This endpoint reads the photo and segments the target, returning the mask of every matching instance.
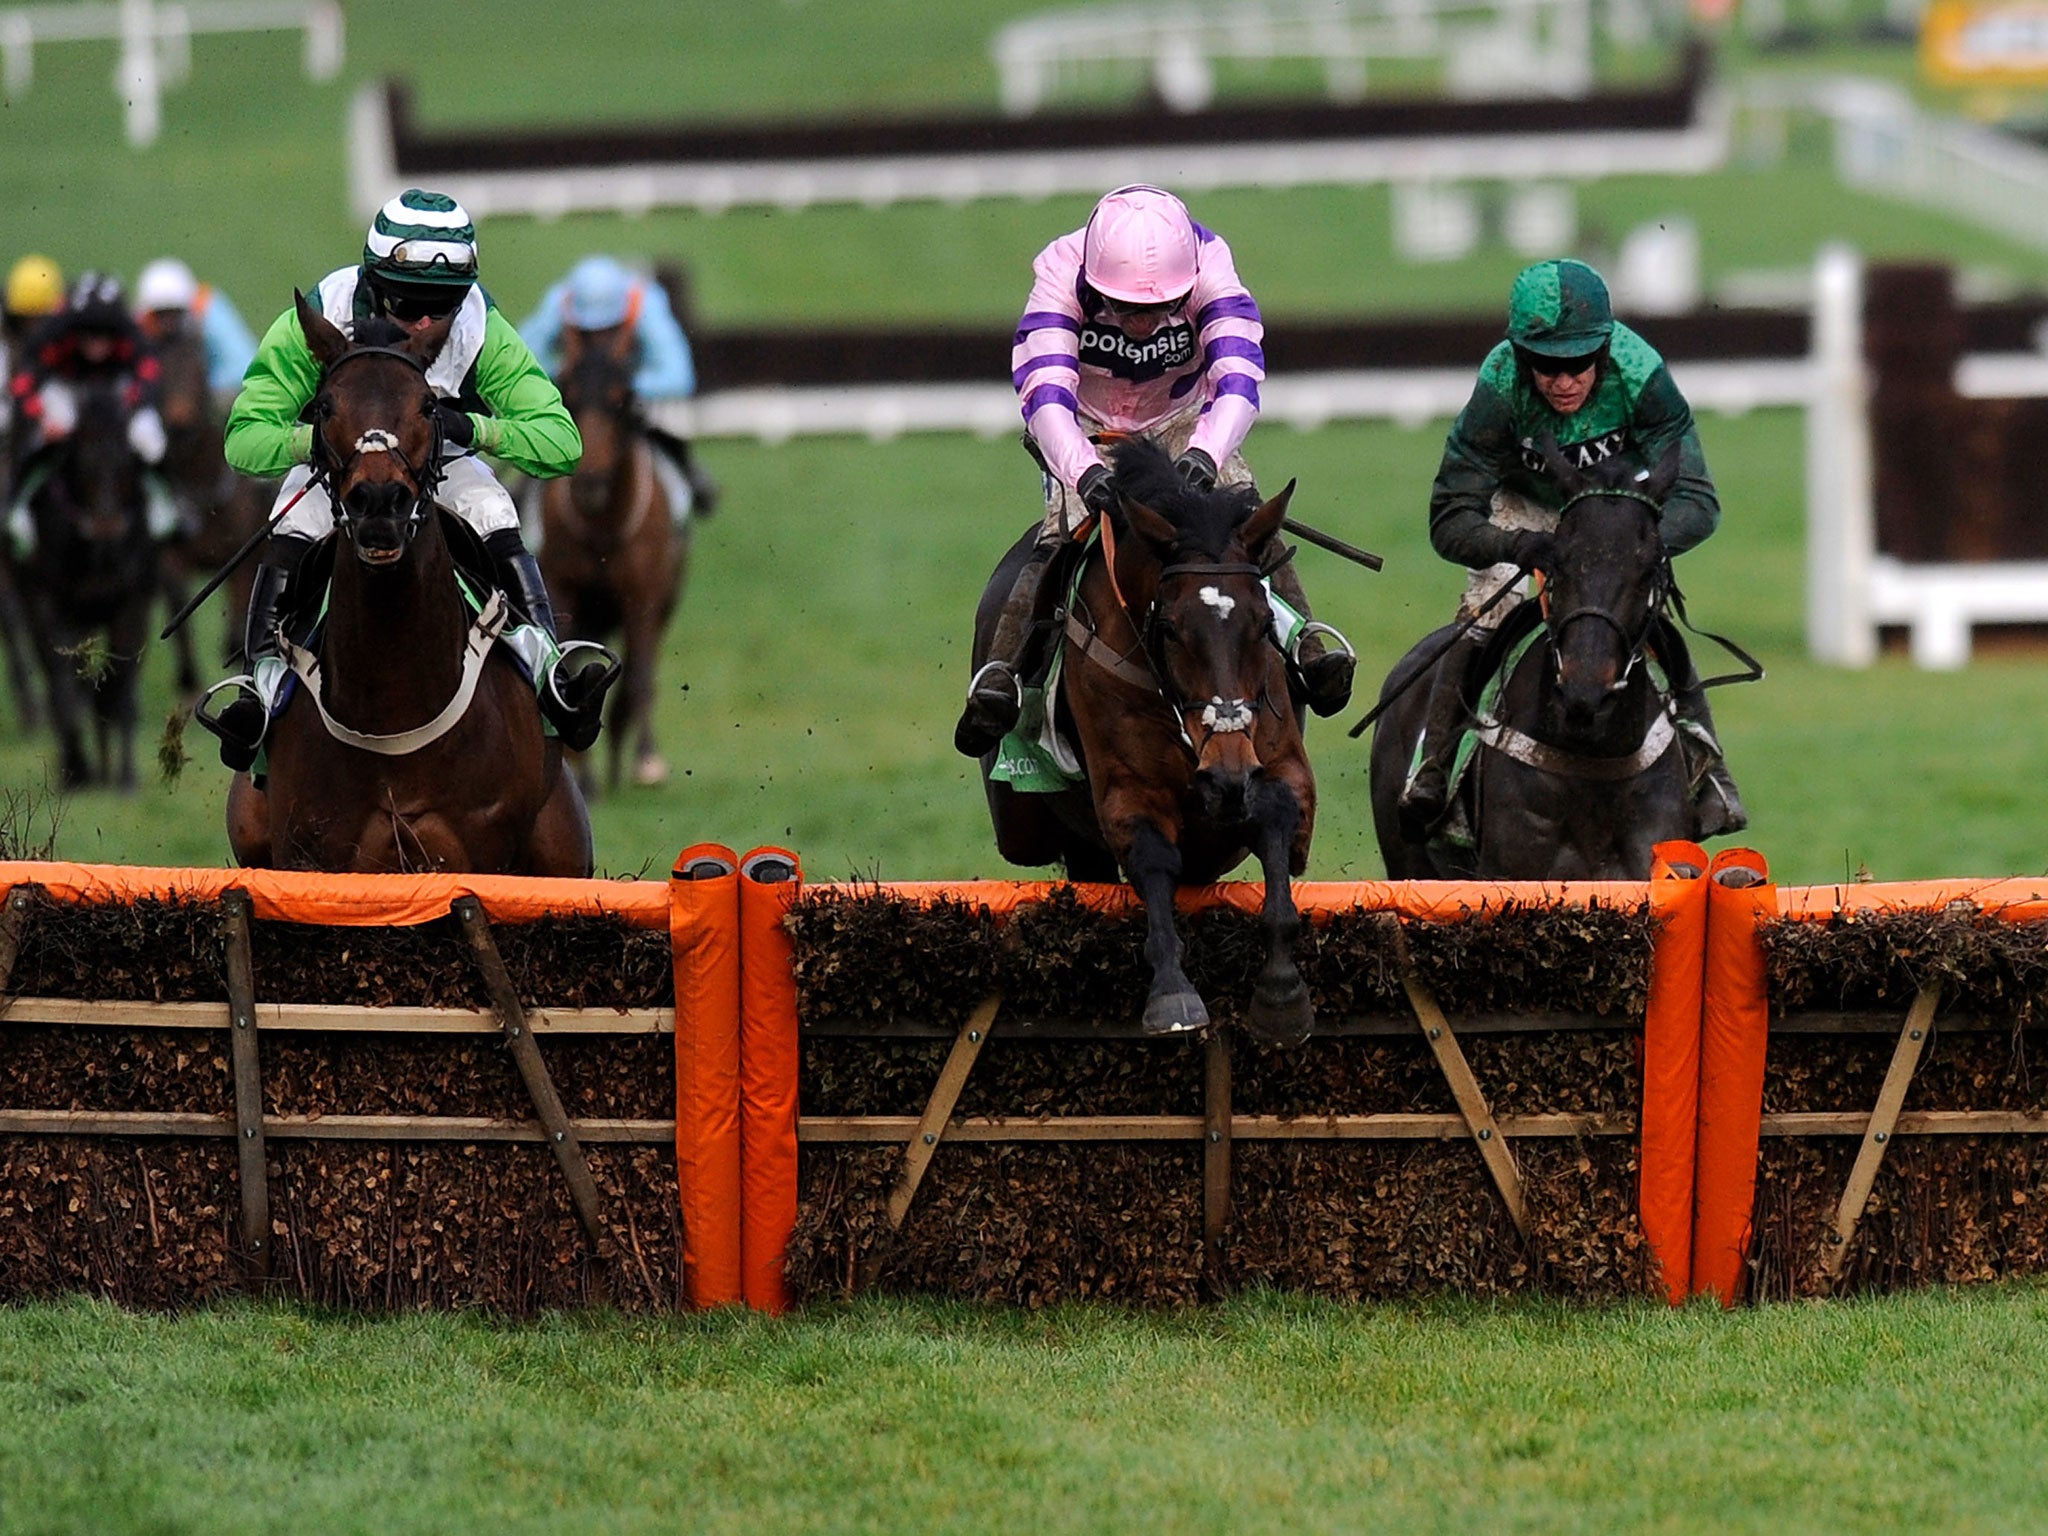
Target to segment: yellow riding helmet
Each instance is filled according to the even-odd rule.
[[[37,317],[55,313],[64,301],[64,285],[61,272],[56,263],[41,255],[28,255],[19,259],[8,273],[4,293],[4,309],[8,314],[25,317]]]

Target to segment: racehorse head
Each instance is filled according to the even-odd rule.
[[[1263,503],[1248,486],[1198,491],[1183,480],[1162,448],[1148,440],[1133,437],[1111,450],[1121,505],[1112,518],[1114,580],[1164,695],[1196,760],[1195,783],[1206,813],[1221,822],[1243,819],[1252,790],[1264,773],[1254,732],[1261,712],[1291,711],[1280,654],[1270,639],[1272,615],[1256,554],[1263,550],[1285,516],[1295,483]]]
[[[1567,462],[1552,439],[1543,444],[1546,467],[1564,495],[1551,570],[1546,573],[1543,607],[1567,729],[1589,731],[1604,707],[1625,689],[1642,662],[1656,617],[1670,590],[1670,563],[1662,541],[1661,510],[1678,476],[1679,450],[1673,443],[1653,470],[1643,470],[1623,459],[1610,459],[1584,472]]]
[[[379,316],[357,322],[353,340],[311,308],[302,294],[295,294],[299,322],[322,373],[313,405],[313,466],[327,481],[338,529],[363,564],[378,568],[397,564],[429,517],[441,470],[442,439],[435,392],[426,380],[426,370],[443,345],[455,317],[451,314],[416,331]]]
[[[54,471],[46,496],[68,533],[93,550],[98,561],[144,535],[146,505],[141,460],[129,442],[128,429],[134,408],[121,383],[111,380],[94,380],[80,386],[77,424]]]
[[[556,379],[565,406],[578,425],[584,453],[570,479],[571,498],[578,515],[591,520],[605,512],[616,480],[629,458],[639,409],[633,386],[635,341],[627,324],[603,330],[589,331],[567,326],[562,333],[562,361]]]

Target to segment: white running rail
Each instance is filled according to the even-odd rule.
[[[112,84],[124,103],[126,138],[137,148],[153,143],[160,131],[162,91],[190,77],[191,41],[194,34],[300,30],[305,34],[304,71],[309,78],[323,81],[336,77],[343,61],[344,20],[339,0],[79,0],[75,2],[0,7],[0,90],[9,101],[22,95],[32,86],[35,47],[49,43],[116,40],[122,45]]]
[[[1175,111],[1198,111],[1214,98],[1216,60],[1258,65],[1287,59],[1320,65],[1333,99],[1363,99],[1374,64],[1418,62],[1439,65],[1448,91],[1462,97],[1584,96],[1592,86],[1595,24],[1631,46],[1676,33],[1684,8],[1670,0],[1604,0],[1596,17],[1594,0],[1142,0],[1136,3],[1046,12],[1024,17],[1001,28],[990,41],[1005,111],[1019,117],[1085,88],[1147,72],[1158,95]]]

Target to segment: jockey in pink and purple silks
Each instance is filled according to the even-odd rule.
[[[1194,222],[1180,199],[1156,187],[1133,184],[1104,195],[1085,226],[1046,245],[1034,263],[1035,281],[1015,335],[1012,367],[1027,434],[1044,464],[1045,517],[1036,546],[1015,580],[991,641],[990,658],[974,676],[954,741],[962,754],[981,757],[1015,726],[1022,705],[1018,666],[1037,613],[1044,578],[1053,554],[1116,504],[1109,469],[1090,437],[1099,432],[1145,432],[1173,454],[1182,476],[1199,489],[1252,483],[1240,449],[1258,415],[1264,364],[1261,315],[1221,238]],[[1348,646],[1325,647],[1327,627],[1312,622],[1292,561],[1275,570],[1268,585],[1289,611],[1289,660],[1302,699],[1321,716],[1335,713],[1348,703],[1353,666]]]

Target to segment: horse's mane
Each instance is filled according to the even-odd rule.
[[[371,314],[355,322],[350,340],[353,347],[401,347],[410,338],[410,332],[403,325],[387,316]]]
[[[1109,449],[1115,485],[1122,497],[1140,503],[1174,523],[1186,552],[1219,561],[1225,556],[1233,533],[1258,505],[1256,494],[1250,486],[1230,486],[1204,492],[1191,487],[1176,470],[1172,459],[1156,440],[1135,435],[1121,440]]]

